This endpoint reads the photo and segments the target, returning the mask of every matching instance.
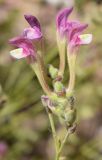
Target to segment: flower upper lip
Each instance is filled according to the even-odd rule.
[[[34,40],[42,38],[42,36],[41,27],[39,22],[35,16],[29,15],[24,15],[24,16],[26,20],[29,24],[31,27],[29,28],[24,29],[23,36],[29,39]]]
[[[65,27],[67,20],[68,17],[73,10],[73,7],[69,8],[66,8],[60,11],[57,16],[56,21],[57,28],[60,29],[60,25],[61,26]]]
[[[29,15],[24,15],[25,18],[32,28],[34,28],[36,25],[37,29],[38,27],[41,32],[41,27],[39,22],[35,16]]]

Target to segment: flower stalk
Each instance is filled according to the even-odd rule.
[[[32,69],[33,69],[39,81],[42,88],[45,93],[46,94],[50,96],[52,93],[52,92],[48,85],[46,81],[45,73],[42,66],[40,62],[40,60],[41,59],[37,58],[37,61],[33,63],[30,64]]]
[[[70,134],[70,132],[68,130],[65,136],[59,149],[57,157],[58,157],[57,160],[61,159],[60,158],[61,153],[68,138]]]

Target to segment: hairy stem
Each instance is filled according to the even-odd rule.
[[[58,143],[57,136],[54,123],[52,113],[50,113],[48,112],[49,119],[52,131],[52,133],[55,145],[56,153],[56,158],[58,154]],[[54,159],[57,160],[59,159]]]

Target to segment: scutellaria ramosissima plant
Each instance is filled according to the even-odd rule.
[[[58,13],[56,20],[56,26],[57,30],[56,32],[57,42],[59,53],[60,61],[59,65],[59,69],[56,68],[51,65],[49,65],[49,73],[52,80],[53,89],[49,87],[49,85],[47,82],[47,78],[48,78],[44,68],[45,67],[43,62],[42,55],[42,51],[35,45],[39,42],[42,42],[43,37],[43,33],[42,33],[40,24],[36,17],[35,17],[31,15],[26,15],[24,16],[30,26],[29,28],[24,29],[23,33],[19,36],[10,40],[9,43],[19,48],[16,49],[11,51],[10,55],[17,59],[27,58],[28,63],[34,71],[42,87],[45,94],[41,96],[42,103],[46,110],[47,111],[51,127],[54,141],[55,145],[56,153],[55,160],[61,160],[62,156],[61,157],[62,150],[69,135],[73,133],[76,129],[76,113],[74,93],[75,77],[76,60],[78,53],[79,47],[82,45],[89,44],[92,40],[92,34],[85,34],[81,35],[81,33],[89,26],[86,24],[81,24],[80,22],[76,21],[70,21],[69,22],[68,17],[71,13],[73,9],[74,8],[65,8]],[[57,116],[59,120],[60,123],[65,127],[66,127],[66,134],[62,142],[56,131],[56,129],[54,123],[53,116]],[[63,83],[63,79],[65,67],[65,55],[67,52],[67,58],[69,69],[69,81],[67,86],[65,87]]]

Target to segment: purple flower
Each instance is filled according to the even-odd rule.
[[[73,50],[73,49],[81,45],[89,44],[92,40],[92,34],[85,34],[81,35],[81,33],[89,26],[86,24],[81,24],[80,22],[76,21],[69,21],[71,22],[67,22],[66,32],[67,40],[69,48],[69,50],[70,48],[72,52]]]
[[[72,50],[76,47],[84,44],[89,44],[92,40],[92,34],[87,34],[81,35],[81,33],[89,26],[86,24],[81,24],[80,22],[76,21],[70,21],[68,20],[68,16],[69,16],[73,9],[74,8],[68,8],[70,9],[65,9],[59,12],[56,20],[57,27],[57,31],[58,31],[60,37],[62,38],[66,38],[67,40],[68,45],[71,50]]]
[[[33,43],[33,40],[40,40],[42,38],[42,34],[40,24],[38,20],[37,21],[36,17],[29,15],[25,15],[25,18],[30,25],[31,27],[24,29],[23,34],[21,36],[17,37],[14,38],[9,41],[9,43],[19,48],[16,48],[18,49],[13,50],[10,52],[11,56],[12,56],[17,59],[25,58],[29,56],[33,58],[34,61],[36,58],[36,49]]]
[[[27,21],[30,25],[31,27],[24,29],[23,36],[23,37],[33,40],[37,39],[41,39],[42,38],[42,34],[40,24],[38,20],[36,19],[37,18],[31,15],[26,15],[24,16]]]

